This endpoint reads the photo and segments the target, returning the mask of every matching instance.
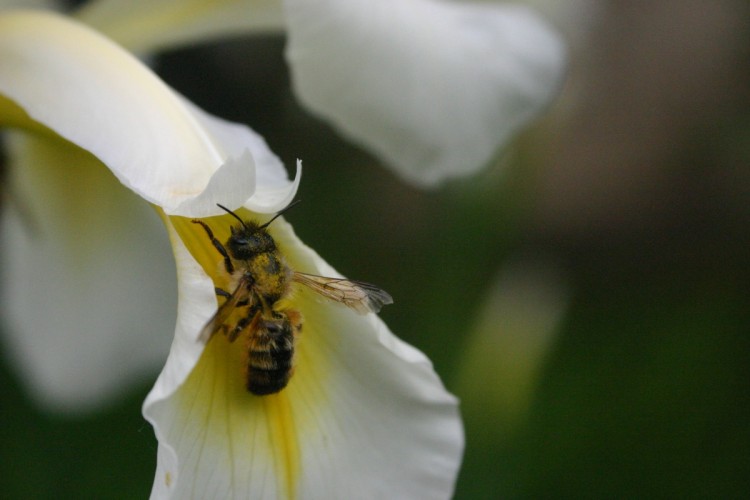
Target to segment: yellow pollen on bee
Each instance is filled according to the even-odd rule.
[[[289,278],[283,269],[284,265],[283,261],[277,260],[275,255],[265,254],[261,254],[248,263],[248,270],[256,279],[255,287],[264,293],[271,294],[275,294],[287,290],[286,280]]]

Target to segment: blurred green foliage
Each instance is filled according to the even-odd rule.
[[[145,387],[135,388],[114,407],[108,408],[100,414],[75,418],[41,412],[21,393],[16,377],[4,365],[0,373],[0,402],[2,425],[0,432],[0,490],[5,499],[97,498],[138,499],[147,498],[151,488],[156,460],[156,441],[150,426],[140,415],[140,406],[149,388]]]
[[[172,53],[161,58],[157,67],[165,79],[204,108],[228,119],[247,123],[262,134],[287,165],[302,157],[305,167],[299,197],[304,203],[287,215],[301,238],[342,273],[377,283],[394,295],[395,303],[381,314],[394,333],[427,353],[448,387],[466,401],[467,449],[456,498],[740,497],[750,492],[750,278],[748,196],[735,200],[712,199],[703,179],[711,179],[717,136],[706,136],[670,171],[673,178],[687,183],[675,186],[675,198],[668,201],[670,217],[628,226],[613,222],[579,231],[544,231],[538,222],[539,182],[544,176],[544,126],[527,137],[501,166],[430,193],[403,184],[364,153],[337,137],[331,129],[305,114],[292,99],[280,39],[261,38]],[[155,468],[156,442],[150,427],[140,416],[140,407],[149,386],[136,387],[117,404],[95,415],[74,418],[40,413],[22,392],[22,385],[4,363],[0,373],[0,489],[4,498],[146,498]],[[482,386],[511,382],[486,375],[458,385],[462,360],[491,286],[510,256],[531,252],[553,257],[568,280],[568,304],[533,383],[529,403],[514,426],[507,426],[493,401],[482,402]],[[730,137],[741,162],[750,159],[748,107],[728,110],[723,137]],[[685,184],[691,187],[691,200],[681,199]]]

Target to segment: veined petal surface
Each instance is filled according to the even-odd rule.
[[[522,6],[493,3],[473,3],[430,0],[284,0],[288,31],[287,55],[297,96],[312,111],[333,124],[344,134],[376,154],[404,178],[425,187],[451,177],[472,173],[490,162],[503,144],[545,108],[559,89],[565,66],[564,47],[559,37],[531,12]]]
[[[169,218],[177,258],[181,297],[177,330],[166,368],[144,405],[144,415],[153,425],[160,443],[153,498],[450,498],[463,451],[463,433],[455,398],[445,391],[425,355],[395,338],[376,315],[360,316],[346,308],[323,300],[302,287],[289,300],[289,306],[302,312],[304,324],[298,344],[296,370],[288,386],[278,394],[261,397],[250,395],[244,388],[242,339],[230,344],[223,335],[214,336],[205,347],[197,341],[198,333],[216,308],[203,305],[207,296],[213,296],[213,282],[221,283],[221,264],[201,228],[180,217]],[[331,277],[339,275],[296,237],[288,224],[278,218],[269,228],[293,269]],[[227,238],[233,219],[228,216],[206,219],[220,241]],[[182,303],[200,303],[201,308],[182,307]],[[250,213],[241,209],[240,216],[247,217]]]
[[[110,168],[120,181],[148,201],[163,208],[166,213],[190,216],[206,216],[218,213],[217,202],[233,207],[242,206],[256,191],[256,172],[265,169],[278,171],[277,177],[286,175],[281,163],[268,149],[264,142],[248,128],[216,119],[188,104],[133,56],[91,29],[53,13],[20,11],[0,13],[0,93],[23,109],[31,121],[40,123],[70,142],[89,151]],[[8,123],[9,117],[0,116],[0,124],[33,127],[32,123]],[[296,187],[288,182],[288,189],[280,198],[285,200]],[[214,187],[209,194],[203,194],[207,187]],[[273,211],[278,207],[266,203]]]

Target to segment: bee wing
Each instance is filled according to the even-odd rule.
[[[251,289],[248,285],[247,280],[242,279],[235,290],[219,308],[212,318],[209,320],[202,330],[198,338],[200,342],[207,343],[215,333],[219,331],[240,303],[248,301],[252,297]]]
[[[351,308],[361,314],[371,312],[378,313],[383,305],[394,303],[392,297],[385,291],[369,283],[339,278],[324,277],[302,273],[294,272],[293,280],[310,288],[324,297],[341,303]]]

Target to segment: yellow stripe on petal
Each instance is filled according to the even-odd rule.
[[[178,216],[171,216],[170,221],[193,257],[211,278],[217,287],[225,289],[229,282],[229,278],[224,267],[223,260],[217,249],[212,244],[202,226],[192,222],[192,219]],[[230,235],[229,228],[232,222],[237,222],[230,215],[200,219],[210,226],[214,235],[223,245]]]
[[[296,485],[300,469],[300,460],[299,443],[291,404],[286,391],[261,398],[269,420],[272,439],[275,445],[274,454],[276,469],[281,472],[278,476],[279,490],[286,492],[288,498],[296,498]]]
[[[180,475],[190,477],[197,469],[220,468],[209,474],[228,475],[229,491],[208,489],[202,490],[199,484],[190,486],[192,494],[211,496],[231,495],[239,491],[251,491],[262,496],[296,498],[300,479],[302,454],[300,437],[319,434],[316,418],[327,399],[325,387],[328,362],[325,352],[330,344],[331,334],[328,320],[305,322],[296,346],[295,371],[287,387],[277,394],[257,397],[246,390],[247,338],[242,335],[231,343],[224,334],[216,334],[208,343],[200,359],[184,384],[177,391],[175,400],[181,409],[183,428],[176,432],[194,443],[180,467]],[[217,286],[228,291],[230,281],[221,255],[202,226],[187,218],[172,216],[168,219],[191,254]],[[309,293],[293,293],[290,298],[278,303],[276,307],[300,310],[304,317],[316,318],[325,317],[325,307]],[[216,239],[223,245],[229,237],[231,226],[239,224],[237,220],[228,215],[201,219],[211,230]],[[244,219],[257,220],[261,218],[244,209],[238,209],[237,214]],[[280,219],[268,228],[273,235],[275,225],[282,226]],[[322,443],[327,436],[317,436]]]
[[[192,478],[197,470],[201,470],[201,476],[228,476],[228,481],[221,481],[215,486],[229,490],[213,490],[211,483],[186,485],[195,497],[231,496],[243,491],[255,491],[271,496],[295,498],[300,468],[298,437],[299,423],[295,420],[287,391],[264,397],[255,396],[246,391],[243,377],[245,357],[242,351],[242,340],[230,344],[224,336],[217,336],[208,343],[199,362],[175,396],[184,427],[178,431],[189,444],[179,475]],[[272,484],[263,482],[275,477]]]

